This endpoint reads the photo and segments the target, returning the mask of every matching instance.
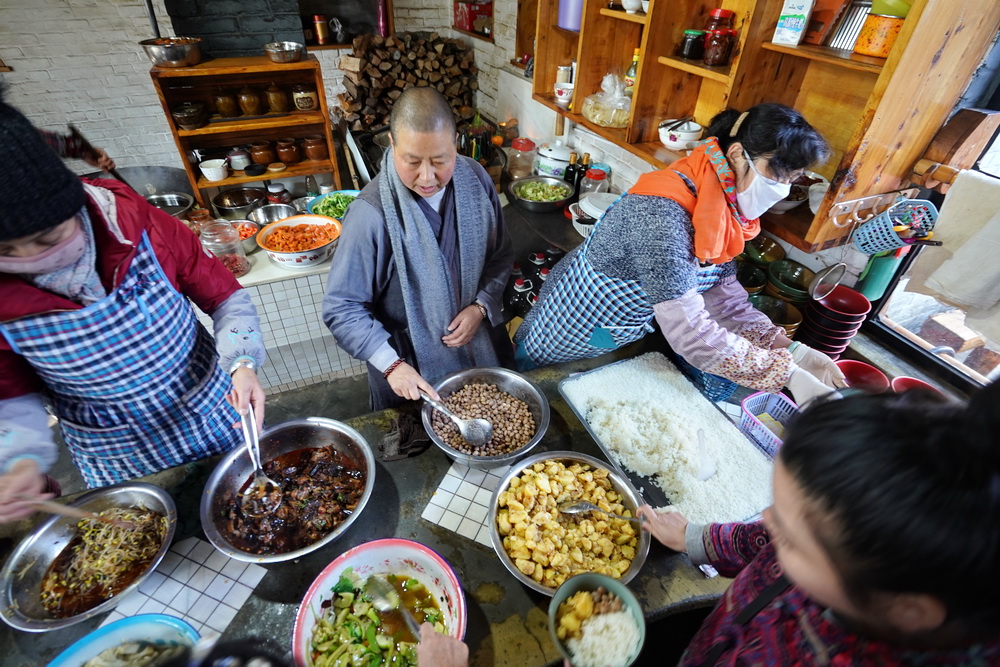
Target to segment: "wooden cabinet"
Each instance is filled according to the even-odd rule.
[[[320,66],[314,55],[306,55],[301,61],[294,63],[273,63],[265,56],[214,59],[189,68],[152,68],[150,74],[195,195],[201,205],[206,206],[203,190],[210,188],[224,188],[274,178],[299,177],[320,173],[331,173],[335,186],[340,187],[340,179]],[[279,138],[292,137],[300,142],[305,136],[321,135],[326,141],[329,157],[322,160],[308,160],[302,148],[302,161],[287,165],[286,171],[260,176],[247,176],[241,171],[231,171],[229,177],[221,181],[208,181],[201,173],[191,151],[195,149],[208,150],[222,150],[259,141],[275,142]],[[318,109],[309,111],[268,112],[258,116],[223,118],[216,112],[213,99],[217,91],[224,90],[236,95],[247,86],[258,92],[267,110],[265,90],[273,83],[285,91],[291,104],[291,88],[300,83],[315,89],[319,102]],[[210,123],[198,129],[186,130],[179,128],[171,114],[173,108],[185,101],[203,102],[210,111]]]
[[[722,0],[720,4],[698,0],[651,0],[648,14],[632,14],[610,9],[600,0],[587,0],[579,34],[555,27],[559,0],[539,0],[533,98],[660,168],[682,156],[660,145],[657,129],[660,120],[692,115],[705,126],[714,114],[727,107],[743,109],[761,102],[780,102],[796,108],[831,142],[832,158],[817,170],[833,182],[816,216],[804,206],[784,215],[765,215],[764,228],[808,253],[843,243],[846,231],[830,221],[828,212],[835,203],[906,187],[913,167],[936,132],[943,125],[1000,28],[1000,4],[994,0],[915,0],[888,59],[859,56],[848,51],[816,46],[787,47],[770,43],[783,0]],[[623,72],[637,46],[641,55],[629,126],[624,129],[603,128],[555,105],[552,89],[557,65],[578,61],[574,108],[579,108],[586,96],[599,90],[602,76],[611,71]],[[685,28],[702,28],[709,10],[717,6],[735,11],[738,40],[731,63],[725,67],[711,67],[677,58],[674,54]]]

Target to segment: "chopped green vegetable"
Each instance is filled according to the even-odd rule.
[[[339,192],[328,194],[311,208],[313,213],[335,218],[339,220],[342,219],[349,205],[357,196]]]
[[[541,202],[548,202],[559,201],[566,198],[570,193],[569,186],[555,185],[537,181],[532,181],[521,185],[516,189],[515,193],[519,198],[530,201]]]

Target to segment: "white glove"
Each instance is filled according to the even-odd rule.
[[[843,388],[848,386],[844,375],[834,361],[824,354],[803,344],[799,343],[792,352],[792,358],[796,366],[809,373],[825,385],[832,388]]]
[[[815,398],[827,397],[831,394],[836,394],[830,387],[822,382],[809,372],[800,367],[797,367],[793,369],[786,386],[791,392],[797,404],[802,407]]]

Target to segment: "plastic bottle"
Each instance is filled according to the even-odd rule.
[[[530,308],[528,299],[532,291],[532,281],[521,278],[516,280],[514,284],[513,295],[509,305],[513,314],[523,318]]]
[[[584,4],[583,0],[559,0],[559,7],[557,21],[557,25],[563,29],[576,32],[580,32]]]
[[[636,48],[633,53],[632,61],[625,73],[624,78],[625,87],[624,90],[626,96],[631,97],[633,96],[639,61],[640,49]]]
[[[610,189],[605,172],[595,169],[588,169],[581,183],[579,197],[581,200],[591,194],[606,192]]]
[[[313,175],[307,175],[305,181],[306,195],[312,197],[318,196],[320,194],[320,190],[315,178]]]
[[[537,252],[529,255],[527,265],[525,269],[525,277],[530,280],[537,287],[539,284],[538,278],[540,270],[546,267],[546,255],[542,252]]]

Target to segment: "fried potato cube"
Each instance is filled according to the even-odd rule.
[[[632,538],[631,536],[623,533],[618,535],[614,542],[615,544],[620,546],[628,543]]]
[[[584,561],[583,555],[579,547],[573,547],[570,551],[569,555],[572,560],[578,563],[583,563]]]
[[[565,614],[560,623],[561,627],[565,628],[568,634],[573,635],[580,631],[581,624],[581,620],[572,612]]]
[[[627,545],[621,546],[621,552],[622,556],[630,562],[635,559],[635,551],[634,547]]]
[[[531,577],[535,580],[539,582],[541,581],[544,573],[544,567],[539,563],[535,563],[533,573],[532,571]]]
[[[535,563],[528,559],[515,559],[515,565],[518,569],[520,571],[527,576],[531,576],[534,572],[535,568]]]
[[[520,510],[512,510],[508,511],[508,521],[513,525],[522,524],[526,524],[528,520],[528,513],[522,509]]]
[[[536,548],[531,553],[531,559],[537,564],[543,567],[549,566],[550,562],[548,555],[542,552]]]
[[[573,612],[581,621],[589,618],[593,615],[594,609],[594,604],[592,596],[588,593],[585,592],[583,596],[578,594],[574,596],[575,600],[573,606]]]
[[[510,533],[512,528],[509,518],[508,510],[501,510],[498,514],[497,518],[498,528],[501,535],[506,535]]]

